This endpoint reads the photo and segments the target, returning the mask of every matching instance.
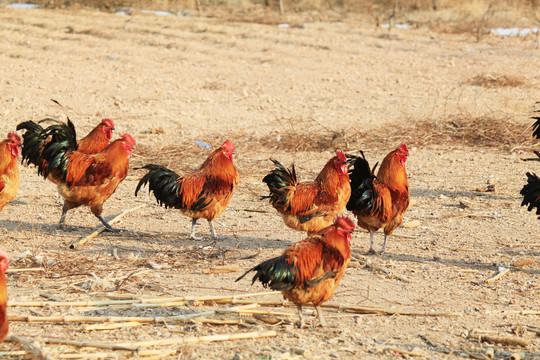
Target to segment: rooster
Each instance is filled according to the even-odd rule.
[[[102,216],[103,204],[115,191],[120,182],[124,180],[127,175],[129,167],[129,157],[132,153],[132,147],[136,144],[134,139],[128,134],[122,135],[120,139],[113,141],[104,150],[92,155],[86,154],[77,150],[77,145],[74,130],[68,125],[62,124],[48,131],[51,140],[44,144],[38,164],[38,172],[56,184],[59,194],[65,199],[60,220],[60,227],[64,230],[65,216],[68,210],[84,205],[89,206],[92,212],[103,224],[108,230],[118,232]]]
[[[262,179],[267,184],[270,192],[270,196],[263,196],[262,198],[269,198],[271,204],[282,216],[284,223],[289,227],[296,230],[307,232],[308,236],[312,235],[331,224],[335,218],[344,210],[350,196],[351,190],[347,166],[347,160],[342,150],[337,150],[336,155],[329,160],[314,181],[308,182],[298,182],[294,165],[290,169],[286,169],[278,160],[271,160],[277,167]]]
[[[184,214],[192,218],[191,239],[200,239],[195,233],[198,218],[205,218],[209,224],[211,235],[214,239],[218,239],[212,221],[221,215],[228,205],[239,182],[239,175],[233,163],[233,155],[235,148],[228,139],[222,146],[211,153],[199,169],[191,173],[181,176],[170,170],[160,165],[149,164],[139,169],[145,169],[150,171],[139,181],[135,191],[135,197],[143,185],[149,184],[149,192],[153,192],[157,202],[161,205],[178,209]]]
[[[8,333],[8,321],[6,313],[7,303],[7,290],[5,273],[9,265],[10,261],[6,254],[0,251],[0,343],[2,343],[6,337]]]
[[[55,121],[51,119],[44,119],[38,122],[28,121],[20,123],[17,127],[17,130],[25,130],[22,155],[23,162],[25,161],[29,164],[39,166],[42,151],[46,144],[51,141],[51,133],[55,133],[57,138],[64,140],[69,137],[76,137],[76,133],[74,125],[68,118],[67,126],[62,124],[54,124],[44,129],[40,124],[45,121]],[[79,140],[74,149],[82,153],[90,155],[98,153],[107,147],[112,137],[113,131],[115,130],[114,123],[109,119],[103,119],[87,136]],[[61,132],[70,132],[64,134],[60,137]]]
[[[351,233],[356,226],[349,218],[338,216],[333,224],[323,229],[318,233],[287,248],[281,256],[267,260],[250,269],[235,281],[239,281],[251,271],[256,272],[252,280],[252,284],[258,279],[265,288],[269,287],[274,290],[282,291],[284,298],[289,300],[296,304],[299,316],[299,326],[303,329],[302,305],[311,302],[315,307],[321,326],[326,326],[320,306],[332,297],[351,259]]]
[[[15,133],[9,133],[6,139],[0,142],[0,212],[4,207],[5,205],[13,200],[18,192],[19,184],[19,171],[17,162],[17,158],[20,154],[21,140],[19,136]]]
[[[520,206],[528,206],[527,210],[530,211],[536,208],[536,215],[540,215],[540,178],[534,173],[526,172],[528,182],[522,189],[519,193],[523,196],[523,200]],[[532,119],[536,120],[533,126],[533,137],[540,139],[540,116],[533,116]],[[538,158],[530,159],[540,161],[540,152],[534,151]],[[540,113],[540,109],[534,111]],[[540,216],[538,217],[540,220]]]
[[[346,207],[356,216],[359,226],[370,232],[370,248],[369,253],[385,253],[387,237],[403,222],[403,215],[409,205],[409,187],[405,165],[409,153],[406,144],[402,144],[389,154],[383,160],[376,176],[374,175],[377,164],[371,169],[363,153],[361,157],[348,155],[350,166],[349,174],[351,181],[351,196]],[[374,251],[374,232],[381,228],[384,228],[384,241],[381,252]]]

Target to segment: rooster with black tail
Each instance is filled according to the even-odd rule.
[[[239,181],[239,175],[233,162],[233,155],[235,148],[228,139],[222,146],[211,153],[199,169],[191,173],[181,176],[161,165],[149,164],[138,169],[150,170],[139,182],[135,191],[136,197],[141,187],[149,183],[149,192],[153,192],[158,203],[168,208],[178,209],[184,214],[192,218],[191,239],[200,239],[195,233],[198,219],[202,218],[207,220],[209,224],[211,235],[214,239],[218,239],[212,221],[223,213],[230,201]]]
[[[383,253],[386,249],[386,241],[395,229],[401,225],[404,214],[409,205],[409,187],[405,165],[409,152],[406,144],[401,144],[384,158],[376,176],[375,171],[377,164],[371,169],[362,151],[360,156],[348,155],[350,166],[349,174],[351,181],[351,196],[346,207],[356,216],[359,226],[370,232],[370,246],[369,253]],[[374,249],[374,232],[382,227],[384,231],[384,241],[381,251],[377,252]]]
[[[251,271],[255,272],[251,284],[258,280],[265,286],[275,290],[282,291],[284,298],[289,300],[296,304],[298,310],[300,329],[305,326],[302,314],[302,305],[312,303],[315,307],[321,326],[326,326],[320,306],[329,300],[333,295],[351,259],[351,233],[355,227],[354,223],[348,218],[339,216],[333,224],[321,230],[316,234],[289,247],[281,256],[270,259],[250,269],[235,281],[239,281]]]

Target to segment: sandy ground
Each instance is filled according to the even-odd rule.
[[[1,7],[0,12],[0,133],[12,132],[19,122],[52,116],[62,120],[66,111],[82,136],[105,116],[115,120],[118,135],[128,131],[139,142],[131,161],[134,166],[156,161],[182,173],[201,164],[210,151],[194,143],[198,140],[216,147],[229,137],[237,147],[236,162],[242,179],[228,210],[216,222],[216,231],[229,237],[221,242],[188,240],[190,220],[178,212],[159,208],[145,192],[136,199],[133,194],[142,172],[133,170],[105,205],[106,218],[143,203],[145,207],[125,216],[117,226],[130,231],[122,234],[102,234],[76,251],[67,248],[70,243],[93,231],[99,224],[86,208],[68,213],[69,232],[56,229],[61,209],[54,186],[38,177],[35,168],[21,167],[21,185],[17,199],[0,213],[0,247],[12,257],[12,268],[44,266],[45,272],[17,272],[7,276],[10,301],[45,301],[47,296],[64,301],[105,300],[115,294],[152,297],[195,297],[236,295],[264,291],[260,285],[250,286],[250,281],[233,282],[246,269],[277,254],[304,235],[285,228],[279,216],[259,196],[267,193],[261,178],[271,169],[270,156],[288,164],[295,162],[301,179],[313,179],[335,149],[331,145],[316,151],[283,144],[286,136],[317,137],[329,133],[383,133],[419,121],[441,121],[454,117],[474,118],[488,116],[528,125],[534,104],[540,97],[538,38],[484,37],[479,43],[472,34],[444,34],[423,29],[379,30],[366,20],[348,18],[336,23],[309,23],[291,28],[202,18],[135,13],[125,16],[89,11],[20,10]],[[214,316],[241,324],[219,325],[196,322],[146,325],[109,330],[90,330],[87,323],[11,322],[11,334],[23,337],[66,339],[114,344],[163,339],[276,330],[277,336],[271,338],[153,347],[166,358],[165,349],[177,352],[170,358],[271,359],[388,358],[409,357],[394,349],[408,350],[428,358],[449,359],[468,357],[467,350],[482,351],[492,345],[498,358],[507,358],[512,351],[524,351],[526,359],[540,358],[540,338],[526,328],[540,325],[540,247],[537,218],[520,205],[519,193],[528,170],[536,171],[537,164],[523,162],[524,149],[471,147],[449,142],[426,145],[416,142],[407,163],[414,204],[405,215],[406,224],[418,220],[418,226],[397,229],[384,256],[366,256],[370,236],[361,230],[354,233],[354,256],[361,262],[353,261],[331,303],[430,313],[443,311],[457,316],[381,315],[325,310],[330,327],[318,329],[312,309],[307,307],[308,329],[295,329],[295,308],[278,306],[261,309],[292,314],[274,316],[284,321],[276,325],[233,314]],[[192,302],[167,308],[43,307],[9,307],[9,315],[170,316],[232,306]],[[127,352],[37,343],[52,358],[68,358],[69,354],[98,352],[97,358],[136,357]],[[391,144],[360,146],[373,164],[398,144],[419,136],[406,130]],[[523,84],[491,88],[470,84],[475,77],[509,77]],[[527,347],[479,343],[479,335],[503,336],[526,341]],[[501,265],[512,270],[495,282],[484,281],[497,273]],[[20,350],[19,344],[5,343],[1,351]],[[365,265],[365,261],[388,270],[387,274]],[[280,300],[280,293],[257,299]],[[64,105],[65,111],[50,102],[51,97]],[[491,183],[496,191],[483,192]],[[199,228],[206,235],[207,223]]]

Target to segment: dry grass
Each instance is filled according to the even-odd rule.
[[[504,75],[488,74],[481,74],[483,75],[478,75],[467,81],[466,83],[470,85],[483,87],[488,88],[513,87],[523,86],[526,82],[524,79],[516,77]]]
[[[350,129],[340,132],[318,132],[318,136],[306,136],[295,134],[289,134],[282,136],[282,140],[277,145],[275,138],[265,138],[260,140],[260,146],[267,149],[278,147],[285,150],[294,151],[318,151],[339,148],[347,150],[355,150],[365,147],[381,147],[386,148],[395,146],[402,142],[415,146],[442,145],[452,148],[465,146],[472,147],[495,148],[505,150],[512,150],[518,148],[532,148],[536,143],[531,135],[532,131],[530,127],[491,117],[470,118],[462,116],[448,119],[443,121],[429,121],[413,122],[409,125],[401,126],[386,127],[366,132]]]
[[[426,24],[446,27],[446,24],[454,23],[453,28],[467,29],[488,23],[491,18],[499,22],[501,17],[510,19],[511,23],[526,17],[537,23],[540,21],[540,0],[477,0],[473,1],[463,0],[399,0],[396,10],[396,21],[410,21],[420,24]],[[208,15],[229,17],[232,13],[236,17],[249,21],[273,22],[274,18],[279,18],[279,0],[124,0],[33,0],[32,2],[49,8],[88,7],[111,11],[124,7],[173,11],[194,10]],[[393,12],[394,0],[283,0],[283,6],[286,14],[295,13],[303,13],[306,21],[340,17],[343,18],[352,13],[358,13],[374,19],[378,22],[388,22],[388,15]]]
[[[514,123],[504,119],[492,117],[483,117],[473,118],[466,116],[461,116],[437,121],[411,121],[409,125],[385,127],[364,132],[353,128],[335,131],[322,127],[308,134],[304,134],[290,130],[283,132],[278,135],[273,134],[258,138],[242,134],[231,135],[230,140],[241,148],[248,148],[271,152],[277,150],[293,152],[317,152],[339,148],[348,151],[370,148],[375,149],[380,148],[387,149],[404,142],[411,146],[420,146],[441,145],[451,148],[468,147],[479,148],[493,148],[508,151],[519,149],[532,149],[536,147],[537,141],[533,139],[531,126]],[[193,142],[186,141],[183,145],[170,145],[159,149],[142,146],[137,149],[137,157],[134,166],[140,166],[149,159],[156,163],[166,165],[173,162],[182,166],[184,171],[200,164],[186,164],[187,159],[201,159],[208,155],[210,150],[205,149]]]

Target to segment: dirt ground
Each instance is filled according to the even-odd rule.
[[[130,161],[134,168],[154,161],[182,173],[198,167],[210,151],[194,141],[216,147],[229,137],[237,147],[235,158],[242,180],[227,211],[215,222],[217,233],[229,237],[219,242],[189,240],[190,220],[177,211],[159,208],[145,192],[134,198],[134,189],[143,172],[133,170],[105,205],[104,216],[109,219],[129,208],[147,205],[125,216],[116,226],[129,230],[120,234],[103,233],[75,251],[67,248],[70,243],[92,232],[100,223],[86,208],[67,213],[68,232],[56,229],[62,208],[54,186],[38,177],[36,169],[22,166],[19,196],[0,213],[0,246],[12,259],[11,269],[42,267],[42,272],[15,272],[8,275],[9,302],[107,300],[114,296],[157,298],[241,295],[266,291],[260,285],[233,281],[246,269],[281,252],[304,235],[287,229],[268,203],[258,198],[268,192],[261,180],[271,168],[270,158],[296,164],[301,180],[313,179],[338,145],[348,151],[362,150],[373,164],[401,142],[409,143],[408,171],[413,204],[405,214],[405,224],[390,238],[386,255],[368,257],[369,235],[360,229],[353,234],[354,258],[330,303],[424,313],[420,315],[382,315],[324,309],[330,327],[318,328],[312,307],[306,307],[308,329],[295,329],[296,310],[289,306],[264,306],[258,309],[281,313],[277,326],[236,313],[213,314],[183,323],[171,322],[91,330],[89,322],[10,322],[10,334],[26,338],[59,339],[111,344],[185,337],[276,331],[275,337],[220,342],[155,345],[156,354],[35,342],[51,359],[84,358],[286,359],[388,359],[415,356],[437,359],[468,358],[493,346],[496,358],[507,358],[517,350],[527,359],[540,358],[540,336],[527,328],[540,327],[540,263],[539,220],[519,204],[526,171],[540,171],[538,164],[520,160],[530,155],[530,117],[540,94],[538,37],[483,37],[479,43],[473,33],[451,34],[422,29],[377,29],[369,19],[348,17],[338,22],[306,22],[299,26],[275,26],[182,15],[162,16],[134,11],[130,16],[83,10],[29,10],[0,7],[0,134],[6,134],[24,120],[71,116],[81,137],[106,116],[116,122],[116,136],[128,131],[139,143]],[[234,305],[191,301],[171,307],[72,306],[8,307],[10,316],[132,316],[163,317],[229,308]],[[476,144],[443,135],[435,138],[420,125],[439,122],[444,129],[451,119],[467,120],[496,119],[525,129],[509,145],[502,130]],[[480,343],[479,338],[486,335],[522,340],[527,346]],[[23,349],[19,343],[5,342],[0,351],[13,352]],[[511,270],[494,282],[486,282],[501,266]],[[281,301],[280,293],[248,299]],[[0,357],[20,358],[22,353],[0,353]],[[199,227],[202,234],[209,234],[206,222]],[[58,99],[64,110],[49,100]],[[216,324],[220,318],[232,324]]]

